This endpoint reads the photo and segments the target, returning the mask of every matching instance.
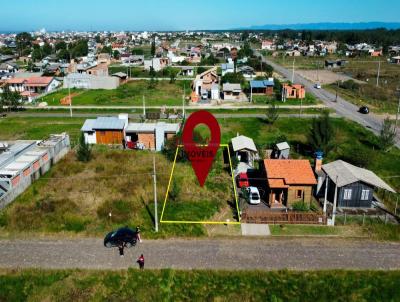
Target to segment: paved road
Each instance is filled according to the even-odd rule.
[[[379,134],[383,122],[383,118],[372,113],[365,115],[358,113],[358,107],[339,96],[338,95],[337,102],[335,102],[336,95],[324,89],[318,89],[314,88],[314,84],[306,79],[295,72],[294,82],[299,83],[305,86],[306,90],[311,93],[318,98],[327,106],[335,110],[338,115],[352,120],[360,124],[374,132],[375,134]],[[263,56],[263,61],[268,64],[272,66],[275,70],[286,78],[291,80],[292,76],[292,71],[279,65],[264,57]],[[400,147],[400,130],[397,133],[397,146]],[[259,52],[257,55],[261,55]]]
[[[238,109],[265,109],[270,107],[267,105],[254,105],[247,103],[243,105],[230,104],[216,105],[207,104],[189,105],[185,106],[185,109],[195,109],[193,110],[205,109],[209,110],[214,109],[214,110],[227,109],[231,110]],[[128,109],[134,109],[143,110],[143,106],[118,106],[114,106],[85,105],[73,105],[71,109],[115,109],[119,110]],[[47,106],[45,107],[31,106],[23,106],[23,108],[28,109],[43,110],[56,109],[60,109],[69,110],[71,106]],[[159,105],[157,106],[146,106],[146,109],[160,109],[164,108],[171,109],[182,109],[182,105],[170,106]],[[326,106],[321,103],[316,105],[303,105],[301,109],[326,108]],[[300,105],[279,105],[279,109],[300,109]],[[7,108],[7,106],[4,107]]]
[[[145,256],[147,268],[208,269],[257,269],[268,270],[285,268],[299,270],[328,269],[400,269],[400,243],[382,243],[366,241],[355,241],[336,239],[304,239],[226,239],[184,240],[180,239],[168,240],[153,240],[145,241],[137,247],[126,250],[124,258],[120,258],[117,249],[108,249],[103,246],[101,239],[87,239],[53,240],[48,239],[8,240],[0,240],[0,267],[7,268],[29,268],[33,267],[48,268],[118,269],[136,265],[134,261],[142,252]]]
[[[15,116],[16,117],[70,117],[70,113],[45,112],[39,112],[35,113],[29,112],[17,112],[8,114],[11,117]],[[217,118],[265,118],[265,114],[259,113],[217,113],[213,115]],[[88,118],[102,116],[117,116],[117,114],[109,113],[81,113],[73,113],[73,117]],[[302,114],[301,116],[298,114],[281,114],[280,112],[279,116],[282,117],[312,118],[320,116],[318,114]],[[129,114],[129,118],[134,119],[140,119],[143,114],[136,113],[132,113],[134,114]],[[187,113],[188,117],[191,113]],[[337,117],[335,114],[333,117]]]

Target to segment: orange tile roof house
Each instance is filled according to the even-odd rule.
[[[310,164],[308,160],[278,159],[264,159],[264,166],[267,179],[267,186],[269,190],[269,197],[268,201],[271,208],[279,208],[284,207],[291,208],[294,203],[300,201],[307,202],[307,203],[311,202],[312,196],[312,187],[317,184],[317,182]]]
[[[284,100],[289,99],[304,99],[305,97],[305,89],[303,85],[297,84],[291,84],[293,85],[288,84],[284,84],[282,87],[282,96]]]

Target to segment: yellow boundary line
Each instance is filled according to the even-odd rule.
[[[240,219],[240,215],[238,201],[236,188],[234,180],[233,170],[232,166],[231,157],[228,144],[221,144],[220,147],[226,147],[228,151],[229,165],[230,165],[232,181],[234,192],[237,213],[239,221],[202,221],[168,220],[163,220],[163,216],[168,198],[169,191],[172,180],[179,148],[183,148],[183,145],[178,145],[177,147],[171,172],[165,197],[161,215],[160,218],[160,223],[177,224],[222,224],[237,225],[241,224]]]

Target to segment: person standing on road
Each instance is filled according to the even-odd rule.
[[[137,262],[139,265],[139,267],[142,271],[144,268],[144,260],[145,262],[144,257],[144,256],[142,253],[141,255],[138,259]]]
[[[139,243],[142,243],[140,232],[140,229],[138,225],[136,228],[136,238]]]
[[[124,246],[125,245],[121,244],[118,246],[120,257],[124,257]]]

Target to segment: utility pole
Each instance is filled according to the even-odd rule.
[[[145,101],[145,97],[143,94],[143,113],[144,119],[146,116]]]
[[[323,209],[323,213],[326,214],[327,206],[327,197],[328,191],[329,181],[329,177],[330,176],[326,175],[325,188],[324,200]]]
[[[72,110],[72,100],[70,92],[70,83],[68,83],[69,100],[70,115],[71,119],[73,117]]]
[[[336,176],[335,190],[334,199],[332,215],[332,220],[333,226],[335,225],[336,209],[337,203],[337,199],[338,183],[338,176]]]
[[[154,193],[154,202],[155,210],[154,214],[155,226],[155,231],[158,232],[158,213],[157,196],[157,191],[156,174],[156,168],[155,161],[155,157],[153,154],[153,175]]]
[[[337,102],[338,98],[338,91],[339,85],[339,81],[337,81],[336,90],[335,102]]]
[[[381,62],[379,59],[378,64],[377,79],[376,84],[377,88],[379,85],[380,70],[381,66]]]
[[[185,83],[184,85],[183,92],[182,107],[182,117],[185,118]]]
[[[295,61],[295,56],[293,56],[292,71],[292,78],[291,81],[293,85],[294,83],[294,75]]]
[[[395,130],[397,133],[397,126],[400,113],[400,88],[397,88],[397,92],[399,97],[398,106],[396,115],[395,124]]]

